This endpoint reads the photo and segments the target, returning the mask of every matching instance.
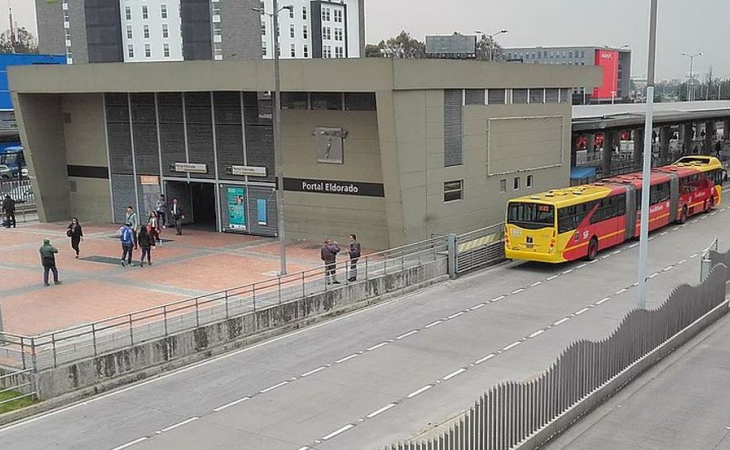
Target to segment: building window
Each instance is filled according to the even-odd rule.
[[[308,28],[305,24],[303,27],[303,39],[308,39]]]
[[[130,5],[125,7],[125,12],[126,20],[132,20],[132,14]]]
[[[162,27],[162,34],[163,38],[169,38],[169,28],[167,24],[163,24]]]
[[[487,95],[487,103],[491,105],[496,104],[506,104],[506,89],[489,89]]]
[[[165,43],[164,45],[163,43],[163,51],[165,59],[170,57],[170,48],[169,44]]]
[[[262,36],[265,36],[266,34],[266,23],[262,21],[261,24],[261,32]]]
[[[327,45],[324,45],[323,48],[323,58],[332,58],[332,50],[331,46]]]
[[[265,43],[262,43],[262,56],[267,56],[267,47]]]
[[[151,56],[151,48],[150,44],[145,44],[145,56],[146,58],[150,58]]]
[[[343,47],[341,47],[337,46],[336,48],[335,46],[335,58],[344,58],[344,52]]]
[[[504,193],[505,192],[507,191],[507,180],[505,179],[501,179],[500,182],[500,192]]]
[[[133,44],[129,44],[128,47],[128,57],[130,58],[134,58],[134,48]]]
[[[531,188],[533,185],[533,175],[528,175],[527,177],[526,186],[527,188]]]
[[[519,190],[520,186],[520,177],[515,177],[513,180],[513,189],[515,190]]]
[[[145,39],[149,39],[150,37],[150,32],[149,25],[144,25],[143,28],[143,34]]]
[[[334,13],[334,21],[340,23],[344,22],[343,21],[343,11],[341,10],[335,10]]]
[[[290,55],[292,58],[296,57],[296,46],[295,44],[291,44],[290,51]]]
[[[295,37],[295,27],[292,23],[292,25],[290,25],[290,36],[293,40]]]
[[[302,18],[303,20],[307,20],[308,17],[307,8],[305,5],[303,8],[302,6]]]
[[[463,199],[463,180],[456,181],[450,181],[444,183],[444,202],[449,202],[458,201]]]
[[[331,40],[332,35],[330,27],[323,27],[323,39],[326,40]]]
[[[307,58],[309,57],[308,46],[306,43],[303,47],[303,55],[306,59]]]
[[[343,41],[343,29],[339,28],[335,28],[335,40],[338,41]]]
[[[129,39],[133,39],[133,31],[132,26],[127,25],[129,26],[126,27],[127,31],[127,38]]]
[[[163,19],[167,19],[168,17],[167,5],[163,4],[161,6],[161,18]]]
[[[544,89],[530,89],[530,103],[533,104],[537,104],[544,103]]]
[[[144,20],[148,19],[148,7],[145,5],[143,5],[142,8],[142,16]]]
[[[331,21],[331,9],[328,7],[322,9],[322,20],[323,22],[327,22]]]
[[[513,89],[512,92],[512,103],[515,104],[527,104],[528,102],[528,89]]]

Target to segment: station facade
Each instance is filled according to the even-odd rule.
[[[345,241],[348,234],[355,233],[371,248],[387,248],[451,232],[463,232],[502,222],[507,199],[570,184],[571,128],[571,86],[599,84],[600,72],[591,67],[531,66],[463,61],[411,61],[374,58],[336,61],[308,60],[282,61],[282,118],[285,226],[287,238],[318,241],[327,236]],[[42,221],[58,221],[77,215],[82,221],[121,222],[129,204],[146,216],[161,193],[179,200],[190,225],[213,230],[277,236],[272,116],[273,63],[260,61],[172,62],[138,65],[109,64],[11,69],[11,89]]]

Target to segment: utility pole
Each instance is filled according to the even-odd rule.
[[[273,0],[273,36],[275,41],[274,58],[275,86],[274,113],[274,148],[275,170],[277,183],[276,190],[277,214],[277,222],[280,256],[280,277],[287,274],[285,231],[284,210],[284,198],[283,191],[284,187],[283,166],[283,160],[281,140],[281,94],[280,71],[280,60],[279,12],[277,0]]]
[[[653,126],[655,75],[656,50],[657,18],[658,0],[651,0],[649,44],[649,53],[647,77],[647,93],[646,116],[644,135],[644,147],[643,158],[641,216],[639,263],[638,278],[638,302],[637,306],[641,309],[646,309],[648,271],[649,245],[648,235],[649,231],[649,225],[651,166],[651,142]]]

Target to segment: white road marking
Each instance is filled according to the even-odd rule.
[[[530,338],[534,338],[544,333],[546,331],[544,330],[539,330],[535,332],[528,336]]]
[[[568,317],[562,319],[557,322],[554,323],[553,326],[558,326],[566,322],[571,319],[569,319],[570,318],[566,318]]]
[[[300,447],[299,449],[296,450],[310,450],[310,447],[306,446],[302,446],[304,447]]]
[[[696,253],[690,256],[691,259],[696,257],[699,255]]]
[[[492,353],[474,362],[475,365],[481,364],[481,363],[486,361],[496,356],[496,354]]]
[[[718,212],[713,212],[709,215],[711,216],[715,216],[717,213]]]
[[[511,292],[512,295],[520,293],[524,291],[525,289],[523,288],[521,288]]]
[[[486,306],[486,303],[481,303],[479,304],[474,306],[468,309],[471,311],[473,311],[483,307]]]
[[[386,342],[384,342],[368,348],[367,347],[367,351],[373,351],[388,345],[388,343]]]
[[[726,210],[726,208],[722,208],[721,211],[721,212],[725,212]]]
[[[673,269],[675,267],[673,266],[669,266],[665,268],[664,267],[663,272],[666,272]]]
[[[513,343],[502,349],[504,350],[501,351],[506,351],[510,350],[515,347],[521,344],[521,341],[517,341]]]
[[[318,372],[326,369],[326,367],[325,366],[321,366],[308,372],[302,374],[301,377],[306,377],[310,375],[314,374]]]
[[[678,265],[684,264],[687,260],[685,259],[680,260],[677,264]]]
[[[632,287],[635,287],[639,285],[639,284],[640,283],[636,282],[632,284]]]
[[[139,443],[148,439],[147,437],[142,437],[140,438],[122,445],[115,448],[111,450],[120,450],[125,449]]]
[[[322,436],[322,440],[328,440],[340,434],[349,430],[355,426],[352,424],[348,424],[333,432],[323,437]]]
[[[335,361],[336,364],[339,364],[347,361],[357,357],[360,355],[358,354],[353,354]]]
[[[289,381],[284,381],[282,382],[277,384],[269,387],[265,389],[260,391],[261,395],[262,394],[272,391],[289,383]]]
[[[412,398],[432,388],[434,386],[432,385],[427,385],[407,395],[407,398]]]
[[[628,249],[629,247],[630,249],[633,248],[637,247],[639,245],[636,243],[629,245]]]
[[[547,278],[546,281],[551,281],[559,277],[557,276],[559,275],[554,275],[552,276]]]
[[[537,282],[536,282],[530,285],[532,286],[529,287],[535,287],[543,283],[541,282],[543,281],[539,281]]]
[[[621,253],[621,250],[617,250],[613,252],[612,251],[612,255],[617,255]]]
[[[627,289],[626,288],[622,288],[622,289],[616,292],[615,295],[620,295],[627,291]]]
[[[459,312],[446,317],[449,319],[453,319],[460,316],[464,314],[464,312]]]
[[[573,269],[569,269],[564,271],[561,273],[564,275],[570,274],[569,273],[573,272]]]
[[[198,417],[193,417],[188,419],[168,427],[161,430],[159,430],[163,433],[167,432],[180,427],[197,420],[200,418]]]
[[[607,297],[597,302],[596,301],[596,305],[600,305],[610,300],[610,297]]]
[[[649,238],[649,241],[653,240],[655,237],[656,236],[653,236]]]
[[[658,273],[654,273],[650,275],[649,278],[650,279],[652,279],[658,276],[660,274]]]
[[[591,308],[587,307],[575,312],[575,314],[576,316],[584,313],[590,309]]]
[[[466,371],[466,368],[461,368],[451,373],[444,377],[443,376],[443,381],[446,381]]]
[[[412,335],[418,332],[418,330],[413,330],[409,332],[404,334],[397,337],[396,336],[396,340],[400,340]]]
[[[217,408],[213,409],[214,412],[219,412],[228,408],[236,405],[250,399],[250,397],[245,397],[240,399],[239,399],[224,405]]]
[[[610,257],[612,255],[608,254],[610,255],[606,255],[600,258],[604,260]]]
[[[440,324],[443,323],[443,320],[438,320],[436,321],[431,323],[425,326],[424,329],[428,329],[432,327]]]
[[[676,227],[672,228],[672,231],[676,231],[680,228],[679,227]]]
[[[664,236],[668,234],[669,233],[665,231],[665,232],[660,233],[660,236]]]
[[[503,295],[501,296],[500,296],[491,300],[490,302],[496,302],[501,300],[505,298],[505,296]]]
[[[396,403],[391,403],[365,416],[369,419],[373,418],[382,413],[396,406]]]
[[[581,269],[587,266],[587,263],[584,263],[578,266],[577,265],[577,269]]]

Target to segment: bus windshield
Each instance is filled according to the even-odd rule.
[[[554,227],[555,215],[553,206],[533,203],[510,203],[508,209],[508,223],[524,228],[531,229],[536,229],[550,227]]]

